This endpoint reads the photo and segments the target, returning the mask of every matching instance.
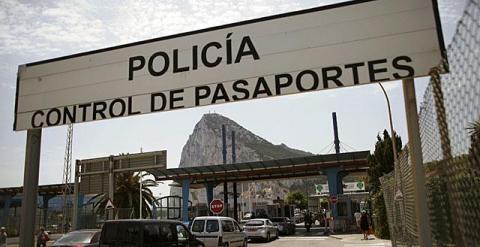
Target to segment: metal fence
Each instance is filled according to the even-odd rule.
[[[78,229],[97,229],[101,228],[104,222],[108,220],[129,219],[135,219],[134,212],[134,208],[119,208],[109,209],[99,212],[93,207],[93,204],[87,204],[82,206],[79,210],[79,216]]]
[[[433,242],[434,246],[480,246],[480,0],[470,0],[458,25],[457,30],[452,42],[448,48],[448,65],[441,63],[438,68],[432,70],[430,82],[424,95],[420,110],[419,119],[424,165],[426,173],[426,184]],[[390,230],[397,246],[408,246],[417,245],[415,210],[413,198],[413,185],[412,172],[408,157],[408,150],[404,149],[401,154],[399,163],[400,181],[396,181],[401,193],[394,191],[395,177],[393,173],[382,177],[382,187],[387,208]],[[448,68],[449,73],[440,76],[438,72]],[[396,218],[396,225],[391,221]]]

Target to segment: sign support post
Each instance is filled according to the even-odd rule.
[[[42,129],[31,129],[27,131],[24,175],[23,196],[21,212],[20,237],[20,247],[29,247],[34,246],[35,219],[37,203],[38,182],[39,176],[39,168],[41,145],[41,141]]]
[[[413,180],[414,178],[414,193],[416,205],[416,216],[418,224],[418,230],[419,244],[423,247],[432,246],[431,232],[428,209],[426,199],[427,198],[425,184],[425,173],[423,165],[423,161],[418,118],[414,79],[405,79],[402,81],[403,87],[404,97],[408,134],[408,147],[414,173]]]

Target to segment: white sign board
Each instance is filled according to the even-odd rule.
[[[428,75],[430,70],[441,62],[445,54],[437,8],[436,0],[358,0],[251,20],[78,54],[19,66],[14,129],[21,130],[129,116],[162,111],[283,95],[383,81],[387,81]]]

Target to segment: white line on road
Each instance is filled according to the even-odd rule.
[[[383,243],[369,243],[371,244],[363,243],[357,243],[355,244],[344,244],[344,247],[384,247],[387,246]]]
[[[329,238],[327,237],[282,237],[278,239],[281,240],[312,240],[310,241],[319,240],[325,240]]]

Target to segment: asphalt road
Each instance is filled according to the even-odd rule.
[[[362,240],[363,236],[362,234],[349,234],[324,236],[323,233],[323,228],[316,227],[311,230],[308,234],[304,228],[297,228],[295,235],[285,236],[281,236],[277,239],[270,242],[249,241],[249,247],[294,247],[298,246],[303,247],[311,247],[315,246],[328,247],[391,247],[390,241],[376,239],[372,236],[370,236],[370,240]]]
[[[289,247],[298,246],[305,247],[318,246],[333,247],[342,246],[340,240],[328,237],[308,237],[295,236],[291,237],[280,237],[280,238],[267,243],[259,242],[249,242],[249,247]]]
[[[285,236],[280,236],[280,238],[268,242],[254,241],[256,242],[249,241],[249,247],[295,247],[297,246],[304,247],[320,246],[323,247],[389,247],[391,246],[389,241],[373,239],[373,235],[370,240],[362,240],[362,234],[331,235],[329,236],[323,236],[323,228],[317,227],[311,230],[311,232],[307,233],[304,228],[298,228],[295,235]],[[18,247],[18,238],[9,238],[8,243],[8,247]],[[50,238],[55,239],[60,238],[60,234],[52,234]],[[47,246],[51,246],[53,242],[52,239]]]
[[[361,240],[362,236],[360,235],[344,235],[339,237],[315,236],[285,236],[267,243],[265,242],[249,242],[249,247],[293,247],[297,246],[304,247],[315,247],[319,246],[324,247],[387,247],[391,246],[388,241],[376,240]]]

